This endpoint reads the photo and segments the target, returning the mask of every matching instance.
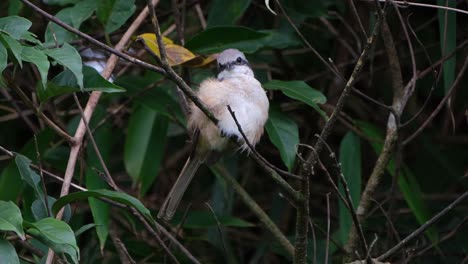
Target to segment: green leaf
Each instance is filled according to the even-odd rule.
[[[24,184],[17,166],[15,161],[13,159],[6,167],[2,172],[0,176],[0,200],[16,200],[21,194]],[[52,140],[54,139],[55,133],[48,129],[46,129],[37,134],[37,140],[38,148],[42,156],[44,156],[44,152],[49,147]],[[20,152],[24,155],[32,157],[36,157],[36,151],[34,139],[32,138],[22,147]]]
[[[293,167],[296,156],[296,149],[299,142],[299,136],[298,127],[296,123],[290,118],[285,114],[275,107],[270,107],[269,118],[265,126],[267,132],[269,137],[273,144],[277,147],[280,152],[281,157],[283,161],[290,171]]]
[[[77,2],[74,6],[65,8],[59,11],[55,16],[63,22],[77,29],[79,29],[82,23],[88,19],[93,14],[97,7],[99,1],[91,0],[84,0],[80,1],[75,1]],[[45,36],[45,42],[52,45],[58,44],[62,44],[66,42],[69,42],[77,38],[74,34],[68,31],[63,28],[52,22],[49,22],[46,29]]]
[[[44,3],[48,5],[57,5],[64,6],[69,4],[73,4],[78,2],[82,0],[43,0]]]
[[[19,258],[14,247],[10,244],[7,240],[0,238],[0,254],[2,263],[15,264],[20,264]]]
[[[49,217],[47,209],[45,207],[44,200],[37,199],[32,203],[31,207],[31,211],[36,221]],[[66,206],[64,210],[64,213],[62,219],[63,221],[67,222],[71,219],[72,211],[71,213],[71,208],[70,206]],[[47,196],[48,200],[48,204],[50,212],[52,212],[52,206],[56,201],[55,197]],[[52,215],[53,218],[56,215]]]
[[[97,224],[91,223],[92,224],[88,224],[81,227],[76,231],[75,232],[75,237],[81,236],[80,235],[94,227],[98,226]]]
[[[66,43],[64,43],[62,47],[48,50],[45,50],[46,55],[47,55],[53,59],[61,65],[68,69],[73,73],[76,78],[77,83],[79,87],[83,90],[84,86],[83,85],[83,70],[82,61],[80,56],[77,50],[72,46]]]
[[[8,3],[8,14],[9,16],[18,15],[21,10],[23,7],[23,3],[19,0],[9,0]]]
[[[0,45],[0,75],[6,67],[7,65],[8,53],[5,47],[6,46]],[[0,87],[0,89],[5,89],[4,87]]]
[[[259,40],[259,41],[264,47],[265,48],[284,49],[286,48],[297,47],[301,45],[301,43],[297,36],[294,32],[284,32],[277,30],[260,30],[259,32],[268,34],[269,35],[265,37]]]
[[[229,25],[233,25],[244,13],[249,6],[252,0],[240,0],[234,1],[216,0],[212,1],[210,11],[208,16],[207,25],[208,28],[215,26]]]
[[[312,107],[323,116],[326,118],[326,114],[321,110],[318,104],[324,104],[326,101],[326,97],[319,91],[313,88],[308,85],[303,81],[288,81],[272,80],[262,85],[266,89],[275,90],[279,90],[283,92],[287,96],[293,99],[303,102]]]
[[[216,220],[213,215],[211,211],[203,211],[191,210],[184,222],[182,227],[192,229],[205,228],[217,226]],[[227,227],[236,227],[240,228],[253,227],[253,224],[236,217],[228,215],[217,215],[218,220],[221,225]],[[182,214],[177,214],[171,222],[176,223],[180,223],[182,220]]]
[[[456,12],[440,9],[438,9],[439,26],[440,36],[440,42],[442,57],[446,55],[455,50],[456,46],[457,29],[456,16]],[[444,88],[446,94],[452,85],[454,81],[456,72],[456,56],[454,55],[443,63]],[[452,1],[438,0],[437,3],[440,6],[445,6],[453,8],[456,8],[456,1]]]
[[[75,77],[71,71],[66,70],[54,77],[51,81],[47,82],[46,89],[38,89],[37,92],[38,96],[41,101],[45,101],[53,97],[67,93],[78,92],[81,90],[78,85]],[[125,92],[125,89],[110,82],[106,80],[92,67],[84,66],[83,69],[84,82],[83,85],[84,86],[83,91],[101,91],[106,93]]]
[[[7,201],[0,201],[0,230],[5,231],[10,231],[14,232],[23,240],[25,240],[25,234],[22,227],[23,220],[20,209],[11,201],[5,202]]]
[[[149,210],[137,199],[125,193],[102,189],[100,190],[93,190],[77,192],[59,198],[53,207],[53,212],[55,213],[59,211],[63,206],[69,203],[79,200],[86,199],[91,197],[98,198],[106,198],[110,200],[124,204],[132,207],[139,211],[148,221],[155,222]]]
[[[36,65],[38,70],[41,77],[42,84],[43,88],[46,88],[47,81],[48,71],[50,67],[50,64],[47,57],[43,51],[38,49],[34,47],[24,46],[21,56],[23,60],[32,63]]]
[[[339,161],[341,165],[343,175],[347,182],[353,204],[355,210],[359,204],[361,189],[361,163],[362,165],[361,156],[361,149],[359,136],[352,132],[348,132],[341,141],[340,148]],[[348,235],[353,223],[351,215],[349,211],[342,201],[339,199],[339,224],[340,222],[339,235],[340,240],[344,245],[348,240]],[[338,184],[341,193],[345,195],[344,186],[340,180]]]
[[[398,180],[399,187],[405,199],[419,223],[424,224],[429,218],[430,213],[426,205],[422,199],[423,195],[420,186],[412,172],[406,166],[402,166]],[[368,123],[359,120],[356,124],[368,138],[373,140],[369,142],[377,154],[381,153],[383,146],[383,135],[376,127]],[[438,241],[438,234],[435,227],[430,227],[426,232],[426,234],[434,244]],[[393,159],[389,161],[386,169],[393,177],[395,173],[395,163]]]
[[[108,34],[113,32],[118,29],[131,17],[134,12],[136,8],[134,0],[104,0],[99,2],[97,12],[97,17],[105,27],[105,32]]]
[[[127,136],[125,140],[124,157],[124,162],[127,173],[132,177],[134,181],[141,183],[141,194],[145,194],[150,188],[158,173],[165,149],[166,138],[168,125],[168,119],[164,116],[144,106],[137,106],[130,117]]]
[[[20,43],[20,42],[13,38],[8,35],[0,33],[0,41],[7,47],[8,47],[11,52],[20,66],[21,68],[22,66],[22,59],[21,55],[23,47]]]
[[[96,225],[96,232],[99,240],[101,252],[103,250],[108,237],[109,231],[110,205],[96,198],[89,198],[89,203],[94,222]],[[109,188],[107,184],[103,180],[94,170],[94,168],[100,171],[104,171],[95,151],[94,148],[87,148],[87,164],[88,164],[86,172],[86,186],[89,190],[104,189]],[[111,159],[112,149],[116,136],[108,136],[112,134],[112,128],[107,124],[98,128],[94,134],[96,143],[103,159],[106,161]],[[93,120],[99,120],[107,113],[103,110],[95,112]]]
[[[40,176],[34,171],[30,168],[31,161],[25,156],[21,155],[22,154],[17,154],[15,158],[15,161],[19,171],[22,179],[29,185],[34,189],[37,198],[41,200],[44,204],[44,208],[45,207],[44,196],[44,194],[40,184],[41,180]]]
[[[28,19],[22,17],[16,16],[7,16],[9,17],[4,17],[0,18],[0,31],[6,32],[12,37],[16,39],[20,39],[24,33],[28,31],[32,24]]]
[[[79,263],[79,248],[78,248],[73,230],[65,222],[58,220],[54,218],[45,218],[33,223],[24,222],[24,226],[28,228],[26,232],[40,241],[51,248],[54,252],[59,253],[63,253],[67,254],[74,263]]]
[[[222,27],[212,27],[200,33],[187,42],[185,46],[186,48],[195,53],[207,54],[219,52],[229,48],[235,48],[247,53],[252,53],[263,47],[262,39],[268,36],[268,34],[260,32],[244,27],[231,27],[226,26]]]

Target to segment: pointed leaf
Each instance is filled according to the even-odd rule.
[[[20,264],[19,258],[14,247],[10,244],[7,240],[0,238],[0,254],[2,263],[15,264]]]
[[[185,48],[179,45],[173,44],[172,40],[171,40],[163,36],[163,43],[165,47],[168,61],[170,66],[174,66],[182,64],[193,60],[198,57]],[[159,48],[156,39],[155,34],[145,33],[146,34],[138,35],[137,39],[142,41],[144,45],[148,47],[155,55],[160,56]]]
[[[121,27],[131,16],[134,12],[136,8],[134,0],[104,0],[99,2],[97,13],[97,17],[105,27],[105,32],[108,34],[113,32]]]
[[[0,45],[0,75],[6,67],[7,65],[8,53],[5,47],[6,46]],[[0,89],[5,89],[2,87],[0,87]]]
[[[109,231],[110,205],[96,198],[89,198],[89,204],[96,228],[96,232],[98,237],[101,251],[103,250],[108,237]],[[88,166],[86,173],[86,186],[89,190],[104,189],[109,188],[108,186],[96,172],[93,168],[103,171],[102,165],[100,163],[94,148],[88,148],[87,162]],[[105,125],[98,128],[94,134],[96,143],[104,160],[109,160],[111,157],[113,145],[116,137],[109,137],[112,133],[112,129],[110,125]],[[105,116],[105,111],[97,111],[94,115],[96,119],[94,120],[99,120]]]
[[[78,1],[74,1],[77,3],[73,6],[62,9],[55,16],[63,22],[77,29],[79,29],[82,23],[88,19],[93,14],[97,7],[99,1],[93,0],[82,0]],[[55,45],[56,43],[60,45],[66,42],[69,42],[77,38],[77,36],[61,27],[53,22],[49,22],[46,29],[45,36],[45,43],[51,44]]]
[[[347,182],[355,210],[359,204],[361,189],[361,154],[360,139],[354,132],[348,132],[341,142],[339,160],[342,168],[342,172]],[[340,241],[345,245],[348,240],[348,235],[352,225],[352,218],[350,212],[341,200],[339,200],[339,221],[340,225],[339,232]],[[340,180],[338,184],[341,193],[344,195],[344,186]]]
[[[29,229],[27,229],[27,233],[40,241],[51,248],[54,252],[59,253],[63,253],[67,254],[74,263],[79,263],[79,249],[77,245],[74,233],[70,226],[64,222],[53,218],[45,218],[33,223],[24,222],[24,226]]]
[[[23,60],[32,63],[36,65],[40,75],[43,88],[44,88],[45,90],[47,81],[48,71],[50,67],[50,62],[49,62],[47,57],[43,51],[38,49],[34,47],[24,46],[23,50],[21,55]]]
[[[16,233],[22,240],[25,240],[25,235],[22,226],[23,220],[20,209],[11,201],[5,202],[7,201],[0,201],[0,230],[5,231],[12,231]]]
[[[149,210],[137,199],[125,193],[102,189],[101,190],[97,190],[76,192],[62,197],[57,200],[53,207],[53,212],[55,213],[59,211],[63,206],[69,203],[79,200],[86,199],[91,197],[100,198],[106,198],[110,200],[118,202],[132,207],[139,211],[148,221],[155,222]]]
[[[31,27],[32,23],[31,21],[22,17],[16,16],[7,16],[9,17],[4,17],[0,18],[0,31],[6,32],[11,36],[16,39],[20,39],[23,34]]]
[[[127,136],[125,141],[124,158],[125,168],[134,181],[141,183],[141,194],[144,194],[150,188],[158,173],[161,162],[164,154],[168,124],[168,119],[155,111],[144,106],[137,106],[137,107],[130,118],[129,123]]]
[[[296,149],[299,142],[299,133],[297,124],[290,118],[285,114],[275,107],[271,107],[269,113],[269,118],[266,123],[265,128],[272,143],[277,147],[280,152],[281,157],[283,161],[290,171],[293,167],[296,156]]]
[[[18,40],[15,39],[9,36],[10,35],[2,34],[0,32],[0,40],[5,46],[9,48],[10,51],[13,55],[20,66],[21,68],[22,66],[22,57],[21,55],[23,47]]]
[[[398,180],[398,184],[408,205],[420,224],[424,224],[429,218],[430,213],[426,205],[422,199],[423,195],[419,184],[409,168],[403,165]],[[377,128],[370,124],[362,121],[356,123],[368,138],[373,139],[370,143],[377,154],[382,152],[383,145],[383,137],[381,132]],[[426,230],[426,235],[430,238],[433,243],[436,243],[438,239],[438,234],[434,226]],[[393,159],[389,161],[386,170],[393,176],[395,172],[395,163]]]
[[[81,91],[72,72],[68,70],[66,70],[54,77],[51,81],[47,82],[46,89],[41,89],[37,90],[38,97],[41,101],[45,101],[53,97],[64,94],[68,93],[77,92]],[[88,66],[84,66],[83,69],[84,82],[83,85],[84,86],[83,91],[101,91],[106,93],[125,92],[125,89],[106,80],[93,68]]]
[[[66,43],[64,43],[62,47],[48,50],[45,50],[45,53],[50,57],[66,68],[70,70],[74,75],[76,79],[77,83],[82,91],[84,87],[83,82],[83,78],[82,61],[80,56],[76,49],[72,46]]]
[[[210,10],[207,22],[207,27],[209,28],[215,26],[232,25],[242,16],[249,6],[252,0],[240,0],[234,1],[216,0],[212,1]]]
[[[221,27],[213,27],[202,32],[195,36],[186,43],[185,47],[191,51],[196,53],[209,54],[222,51],[229,48],[235,48],[247,53],[252,53],[264,46],[261,40],[269,35],[269,34],[260,32],[244,27],[235,27],[223,26]]]
[[[33,170],[30,167],[31,162],[27,157],[20,154],[16,154],[15,161],[19,171],[22,179],[29,185],[34,189],[37,198],[43,201],[45,208],[44,195],[43,191],[40,185],[41,179],[39,175]]]
[[[262,85],[266,89],[275,90],[279,90],[283,92],[287,96],[293,99],[301,101],[312,107],[323,116],[326,117],[325,113],[321,110],[318,104],[324,104],[326,101],[326,97],[319,91],[313,88],[308,85],[303,81],[288,81],[272,80]]]

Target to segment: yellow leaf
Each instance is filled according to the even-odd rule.
[[[197,57],[191,52],[185,48],[179,45],[173,43],[171,39],[163,37],[163,44],[165,45],[168,62],[170,66],[174,66],[182,64],[188,61],[192,60]],[[156,40],[155,34],[147,33],[138,36],[137,40],[142,40],[145,46],[149,48],[153,53],[159,57],[160,53]]]

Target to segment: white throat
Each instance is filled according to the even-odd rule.
[[[249,66],[245,65],[237,65],[230,69],[231,70],[226,69],[222,71],[218,74],[217,79],[221,81],[222,80],[231,78],[235,78],[237,76],[242,75],[246,75],[252,77],[254,77],[254,74],[252,70]]]

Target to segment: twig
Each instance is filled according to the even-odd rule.
[[[128,252],[128,251],[125,246],[125,245],[120,239],[117,234],[117,231],[114,229],[110,231],[109,234],[117,252],[119,256],[121,263],[126,264],[134,264],[136,263],[132,258]]]
[[[11,105],[12,105],[19,117],[20,117],[25,121],[26,125],[30,128],[33,133],[38,133],[39,130],[38,129],[27,116],[28,115],[25,115],[18,105],[13,99],[6,88],[2,88],[0,91],[7,101],[9,101]]]
[[[92,144],[94,150],[103,169],[104,169],[106,181],[114,190],[119,191],[120,191],[118,187],[114,181],[107,167],[99,149],[95,140],[92,132],[89,127],[88,121],[85,120],[85,117],[84,112],[76,95],[76,93],[73,93],[73,97],[77,106],[79,110],[87,132],[90,140]]]
[[[468,191],[467,191],[461,195],[454,201],[445,208],[438,213],[417,229],[385,253],[378,257],[377,260],[382,261],[386,259],[402,248],[403,246],[407,245],[410,241],[418,236],[424,232],[439,220],[456,206],[467,198],[468,198]]]
[[[314,164],[318,157],[311,151],[306,159],[307,163],[301,166],[302,171],[301,175],[304,175],[304,179],[301,183],[301,192],[304,197],[303,203],[299,206],[296,221],[296,247],[295,263],[305,263],[307,256],[307,222],[309,206],[308,202],[309,198],[309,178],[312,174],[308,164]],[[370,49],[375,41],[381,25],[383,17],[383,15],[380,15],[377,20],[371,35],[367,40],[367,42],[355,66],[351,75],[346,83],[345,87],[339,98],[335,108],[332,114],[322,130],[320,136],[325,142],[328,137],[332,130],[332,129],[338,118],[347,98],[351,92],[352,88],[356,81],[357,77],[360,73],[367,58]],[[315,151],[319,154],[324,144],[319,139],[314,146]]]
[[[219,221],[217,216],[215,212],[211,206],[207,201],[205,204],[209,209],[213,216],[216,222],[218,232],[220,239],[222,243],[222,246],[224,254],[226,259],[228,259],[227,247],[226,246],[225,241],[221,227],[221,223]]]
[[[403,1],[392,1],[398,4],[411,6],[415,6],[431,8],[438,9],[442,9],[450,11],[457,12],[467,15],[468,15],[468,11],[456,8],[449,7],[445,6],[434,5],[422,3],[406,1],[407,0]],[[388,0],[386,0],[379,0],[377,1],[384,2]],[[366,0],[364,1],[368,1],[370,0]]]
[[[455,80],[449,90],[436,108],[431,114],[423,123],[424,124],[420,125],[416,131],[403,141],[402,145],[406,145],[410,142],[419,134],[423,131],[426,127],[435,117],[440,111],[447,101],[451,96],[457,86],[463,77],[466,70],[468,66],[468,57],[466,57],[464,63]]]
[[[357,10],[355,5],[354,0],[348,0],[349,4],[349,5],[354,16],[358,23],[360,30],[363,35],[364,38],[362,39],[367,39],[368,37],[367,33],[363,25]]]
[[[16,85],[15,83],[9,82],[10,85],[13,90],[18,94],[21,99],[42,121],[64,139],[71,145],[73,146],[75,143],[74,139],[67,133],[64,131],[57,125],[52,121],[37,107],[34,104],[21,89],[21,88]]]
[[[39,165],[39,173],[41,180],[41,186],[44,193],[44,203],[48,218],[49,217],[53,216],[52,215],[49,207],[47,190],[45,185],[44,172],[43,174],[42,162],[39,148],[36,135],[34,135],[34,141],[36,153],[37,161]]]

